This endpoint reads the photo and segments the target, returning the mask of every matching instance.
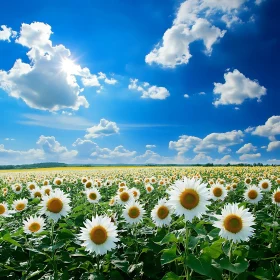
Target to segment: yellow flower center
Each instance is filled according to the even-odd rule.
[[[50,189],[46,189],[45,192],[46,195],[49,195],[50,193]]]
[[[93,192],[89,194],[89,198],[92,200],[96,200],[97,196],[96,193]]]
[[[129,217],[134,219],[138,217],[140,215],[140,211],[138,207],[134,206],[130,208],[128,212]]]
[[[42,194],[39,192],[35,192],[34,195],[34,197],[38,197],[41,198]]]
[[[61,185],[61,180],[56,180],[56,185]]]
[[[133,191],[134,198],[135,197],[137,197],[137,191]]]
[[[262,184],[262,188],[265,189],[266,189],[270,186],[269,185],[267,182],[263,182]]]
[[[0,204],[0,215],[4,214],[6,210],[6,208],[4,207],[5,206]]]
[[[194,209],[199,203],[199,196],[197,192],[195,190],[191,189],[186,189],[181,193],[180,198],[180,202],[183,207],[189,210]]]
[[[149,192],[153,191],[152,190],[152,189],[149,185],[147,188],[148,193]]]
[[[83,181],[82,182],[84,183],[88,180],[85,178],[81,180]]]
[[[20,191],[21,189],[20,185],[19,187],[18,185],[15,189],[17,190],[15,191]]]
[[[124,190],[124,188],[122,186],[120,189],[119,187],[119,192],[123,192]]]
[[[227,216],[224,221],[224,228],[228,231],[232,233],[236,233],[240,232],[243,227],[242,219],[238,216],[234,214],[231,214]]]
[[[129,199],[129,194],[126,192],[122,192],[120,195],[120,199],[124,202],[128,201]]]
[[[221,197],[222,193],[223,193],[221,188],[217,187],[213,189],[213,193],[215,197]]]
[[[258,192],[255,190],[250,190],[248,193],[248,197],[253,200],[254,199],[256,199],[258,195]]]
[[[280,192],[279,191],[274,194],[274,199],[276,203],[280,203]]]
[[[123,183],[120,183],[121,188],[122,187],[125,186],[125,183],[121,182]]]
[[[86,188],[91,188],[92,184],[91,182],[87,182],[86,184]]]
[[[32,232],[34,233],[35,232],[39,231],[41,227],[41,225],[39,223],[35,222],[34,222],[31,224],[30,225],[28,229]]]
[[[95,226],[90,232],[90,238],[95,244],[100,245],[106,242],[108,235],[106,229],[102,226]]]
[[[35,189],[35,185],[34,184],[30,184],[32,185],[29,185],[29,189],[31,190]]]
[[[251,183],[251,179],[248,178],[244,181],[248,184],[250,184]]]
[[[63,206],[63,202],[58,198],[54,198],[50,199],[47,203],[47,210],[54,213],[58,213],[62,210]]]
[[[155,181],[155,179],[152,179],[151,182],[154,183]]]
[[[168,216],[169,212],[169,211],[168,207],[167,207],[163,205],[159,207],[157,211],[157,215],[160,219],[164,219]]]
[[[43,185],[45,186],[48,185],[48,181],[44,181]]]
[[[24,209],[25,208],[25,204],[23,203],[18,203],[15,208],[16,208],[16,210],[20,211]]]

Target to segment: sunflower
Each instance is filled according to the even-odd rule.
[[[150,184],[146,184],[145,187],[147,193],[151,193],[154,189],[154,187]]]
[[[29,182],[27,185],[27,189],[30,191],[34,190],[37,186],[38,185],[34,182]]]
[[[255,224],[254,222],[255,218],[248,210],[242,207],[238,208],[238,203],[228,204],[222,209],[221,215],[213,215],[219,220],[214,222],[213,226],[221,229],[219,235],[223,238],[230,240],[234,242],[247,241],[253,234],[254,230],[251,226]]]
[[[126,205],[123,211],[123,216],[128,223],[133,224],[137,223],[141,221],[142,221],[143,216],[145,213],[145,211],[140,203],[134,201]]]
[[[136,188],[135,187],[131,188],[131,191],[135,200],[139,199],[140,195],[140,191]]]
[[[116,227],[109,217],[105,216],[97,216],[92,218],[92,220],[87,219],[84,224],[85,227],[82,227],[80,233],[77,238],[83,242],[81,246],[84,246],[86,251],[100,255],[106,254],[109,250],[110,251],[116,247],[116,243],[119,239],[117,237],[118,235]]]
[[[278,188],[273,192],[272,197],[272,203],[278,205],[276,206],[280,206],[280,188]]]
[[[211,199],[215,200],[214,201],[218,200],[222,200],[223,201],[227,195],[227,191],[222,184],[213,184],[210,189],[210,195]]]
[[[91,203],[98,203],[101,197],[100,193],[99,192],[96,188],[92,188],[87,190],[86,191],[87,200]]]
[[[43,195],[50,195],[50,194],[52,191],[52,186],[50,185],[45,185],[42,187],[42,191]]]
[[[246,190],[244,194],[245,199],[249,202],[253,204],[257,204],[262,198],[263,196],[261,192],[260,188],[259,188],[255,185],[250,185]]]
[[[22,185],[17,183],[17,184],[12,185],[12,189],[16,194],[20,194],[21,193],[23,189]]]
[[[120,204],[124,205],[131,202],[132,201],[134,201],[133,195],[130,190],[126,190],[122,192],[117,195],[117,200],[119,205]]]
[[[112,197],[109,202],[109,206],[114,206],[116,202],[116,197]]]
[[[207,184],[201,183],[201,180],[190,179],[185,177],[183,181],[180,180],[176,181],[174,185],[167,192],[170,196],[168,204],[173,208],[176,215],[180,216],[184,215],[185,220],[190,221],[195,217],[200,218],[207,210],[207,205],[210,205],[209,198],[209,192],[207,188],[206,189]]]
[[[13,208],[16,212],[20,212],[26,209],[28,202],[28,200],[26,199],[18,199],[20,200],[15,200],[13,203]]]
[[[245,185],[250,185],[252,183],[252,179],[250,177],[246,177],[244,181]]]
[[[8,207],[7,203],[3,202],[4,203],[0,203],[0,217],[9,217],[16,211],[9,210]]]
[[[158,203],[153,209],[151,213],[151,216],[154,223],[159,227],[166,226],[170,224],[172,219],[171,216],[172,211],[171,207],[167,204],[167,200],[165,199],[160,199],[158,202]]]
[[[85,188],[89,189],[89,188],[93,187],[94,183],[92,180],[87,180],[84,184]]]
[[[58,177],[56,177],[53,182],[54,185],[58,186],[62,185],[63,181],[63,179]]]
[[[23,224],[24,232],[27,234],[32,234],[39,233],[43,231],[45,226],[45,220],[41,217],[36,216],[32,217],[32,216],[30,217],[24,221],[23,220]]]
[[[261,190],[267,192],[271,190],[271,185],[272,185],[270,180],[268,179],[264,179],[260,181],[258,185]]]
[[[49,196],[44,196],[42,201],[40,204],[41,208],[40,213],[45,215],[50,219],[54,220],[56,222],[62,217],[64,217],[68,215],[68,213],[71,209],[69,205],[70,201],[70,200],[67,193],[65,195],[63,191],[59,189],[55,189]]]
[[[38,187],[37,187],[31,191],[31,197],[33,198],[37,198],[42,199],[43,194],[41,189]]]

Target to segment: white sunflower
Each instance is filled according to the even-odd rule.
[[[86,251],[93,253],[97,255],[101,255],[105,254],[116,247],[116,243],[119,239],[117,237],[118,235],[116,227],[109,217],[105,216],[97,216],[92,218],[92,220],[87,219],[84,223],[84,227],[81,228],[81,232],[77,237],[83,242],[81,246],[84,246]]]
[[[8,209],[8,207],[7,203],[3,202],[1,203],[0,204],[0,217],[10,217],[12,213],[13,215],[14,211]]]
[[[26,199],[21,199],[13,201],[13,208],[16,212],[20,212],[26,209],[28,202],[28,200]]]
[[[153,192],[154,188],[151,184],[146,184],[145,187],[147,193],[149,193]]]
[[[43,195],[50,195],[50,194],[53,190],[52,191],[52,186],[50,185],[46,185],[42,186],[42,191]]]
[[[21,193],[23,189],[22,185],[17,183],[17,184],[12,185],[12,189],[16,194],[20,194]]]
[[[221,184],[215,183],[217,184],[213,184],[210,189],[210,195],[211,199],[215,200],[213,201],[219,200],[223,201],[227,195],[227,191],[223,185]]]
[[[191,179],[185,177],[183,181],[180,180],[176,181],[174,185],[167,192],[170,196],[168,203],[174,210],[175,214],[179,216],[184,215],[185,221],[192,221],[194,217],[200,218],[207,211],[207,207],[210,203],[209,198],[209,192],[207,188],[206,189],[207,184],[201,183],[201,180],[197,180],[193,178]]]
[[[33,217],[31,216],[24,221],[23,220],[23,225],[24,231],[26,234],[30,234],[39,233],[43,231],[45,226],[45,222],[44,218],[36,216]]]
[[[145,215],[145,210],[144,210],[142,205],[139,203],[135,201],[131,202],[132,203],[127,204],[123,210],[123,216],[128,223],[133,224],[137,223],[142,221],[143,217],[144,213]]]
[[[222,210],[221,215],[213,215],[219,220],[214,222],[213,226],[221,229],[219,235],[223,238],[230,240],[234,242],[247,241],[253,235],[254,231],[252,227],[255,223],[254,222],[255,218],[248,210],[242,207],[239,208],[237,203],[232,204],[227,204]]]
[[[45,215],[50,219],[54,220],[56,222],[62,217],[64,217],[68,215],[68,213],[71,209],[70,205],[69,207],[70,200],[67,193],[65,195],[63,191],[59,189],[55,189],[49,196],[43,196],[42,202],[40,204],[41,208],[40,213]]]
[[[134,187],[130,189],[132,193],[135,200],[139,199],[140,195],[140,191],[136,188]]]
[[[37,187],[37,183],[35,182],[28,182],[27,184],[27,188],[30,192],[31,191]]]
[[[172,219],[171,215],[172,213],[172,208],[167,204],[167,200],[165,199],[160,199],[158,202],[158,203],[153,209],[151,213],[151,216],[154,223],[159,227],[166,226],[170,224]]]
[[[271,185],[272,185],[270,180],[268,179],[264,179],[260,181],[258,185],[261,190],[265,192],[269,192],[271,189]]]
[[[56,177],[53,182],[54,185],[59,186],[63,184],[63,179],[58,177]]]
[[[101,196],[99,192],[96,188],[90,188],[92,189],[87,189],[86,192],[87,200],[91,203],[98,203],[101,197]]]
[[[278,188],[273,192],[272,197],[272,203],[278,205],[276,206],[280,206],[280,188]]]
[[[31,192],[31,197],[33,198],[37,198],[42,199],[43,195],[43,193],[41,189],[37,186],[34,190],[33,188]]]
[[[261,192],[260,188],[259,188],[255,185],[250,185],[245,191],[244,196],[247,201],[253,204],[257,204],[262,198],[263,196]]]
[[[117,200],[118,204],[124,205],[129,203],[133,201],[134,201],[133,194],[130,190],[124,190],[126,191],[122,191],[122,192],[117,194]]]

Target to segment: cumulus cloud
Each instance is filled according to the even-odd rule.
[[[156,145],[146,145],[146,147],[147,149],[156,148]]]
[[[266,121],[264,125],[257,126],[252,132],[252,135],[256,135],[260,136],[267,137],[272,141],[275,141],[275,136],[280,134],[280,116],[272,116]]]
[[[234,0],[230,1],[226,0],[207,0],[203,1],[197,0],[185,0],[180,6],[177,12],[172,26],[165,31],[162,39],[145,58],[146,63],[150,64],[155,63],[167,67],[173,68],[182,64],[187,64],[192,55],[190,52],[190,44],[196,41],[202,41],[205,47],[205,53],[209,55],[211,54],[213,45],[216,43],[225,35],[226,31],[221,29],[213,24],[217,15],[222,16],[221,18],[225,23],[227,28],[229,28],[234,24],[241,22],[238,16],[239,11],[246,0]]]
[[[261,154],[259,153],[255,153],[257,154],[244,154],[239,157],[240,160],[243,161],[250,161],[261,157]]]
[[[240,130],[233,130],[233,131],[222,133],[212,133],[208,135],[195,147],[194,152],[199,152],[197,153],[212,151],[210,150],[216,149],[220,152],[227,152],[231,151],[226,148],[243,142],[244,133]]]
[[[236,153],[241,154],[247,154],[251,152],[255,152],[257,149],[257,147],[252,145],[251,143],[246,143],[248,144],[244,144],[237,152],[236,150]]]
[[[15,139],[13,138],[6,138],[3,140],[8,141],[15,141]]]
[[[197,144],[201,142],[201,139],[197,137],[185,135],[181,135],[183,136],[180,136],[178,141],[170,141],[169,144],[169,149],[172,149],[177,151],[180,156],[190,149],[194,148]]]
[[[267,160],[268,163],[271,164],[280,164],[280,159],[271,159]]]
[[[86,129],[88,133],[85,136],[86,139],[92,138],[96,138],[106,136],[108,136],[119,133],[119,128],[115,122],[112,122],[105,119],[101,119],[99,124]]]
[[[267,152],[268,150],[269,152],[277,149],[280,149],[280,141],[273,141],[269,143],[267,148]]]
[[[13,38],[16,36],[17,32],[12,30],[12,28],[10,28],[5,25],[1,25],[0,32],[0,42],[1,40],[10,42],[10,38],[12,37]]]
[[[214,88],[213,92],[217,95],[220,95],[217,100],[213,103],[215,106],[232,104],[239,105],[243,103],[247,99],[253,99],[257,98],[258,102],[262,96],[266,95],[266,88],[259,85],[258,81],[254,80],[254,81],[247,78],[241,73],[236,69],[232,72],[228,72],[224,74],[225,84],[219,83],[214,83]]]
[[[15,41],[17,43],[28,48],[27,56],[30,62],[28,63],[24,62],[20,59],[16,60],[12,68],[8,71],[0,71],[0,87],[12,97],[23,100],[29,107],[44,110],[55,111],[67,108],[77,110],[81,107],[89,107],[89,104],[85,96],[81,95],[84,89],[79,83],[86,87],[96,86],[101,87],[100,83],[96,75],[91,73],[87,67],[83,68],[72,59],[70,50],[63,45],[54,45],[50,38],[53,32],[50,25],[42,22],[34,22],[30,24],[22,24],[19,36]],[[114,84],[115,81],[106,77],[104,82]]]
[[[184,94],[184,98],[189,98],[189,95],[188,94]]]
[[[149,98],[154,99],[163,100],[170,96],[170,94],[168,90],[164,87],[152,86],[148,83],[146,82],[138,84],[138,79],[130,79],[130,83],[128,86],[128,87],[130,90],[134,90],[142,93],[142,98]]]

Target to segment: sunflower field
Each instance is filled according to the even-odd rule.
[[[279,228],[280,184],[280,167],[146,167],[128,168],[114,167],[116,168],[96,168],[81,170],[62,170],[8,172],[0,173],[0,279],[194,279],[280,279],[280,239]]]

